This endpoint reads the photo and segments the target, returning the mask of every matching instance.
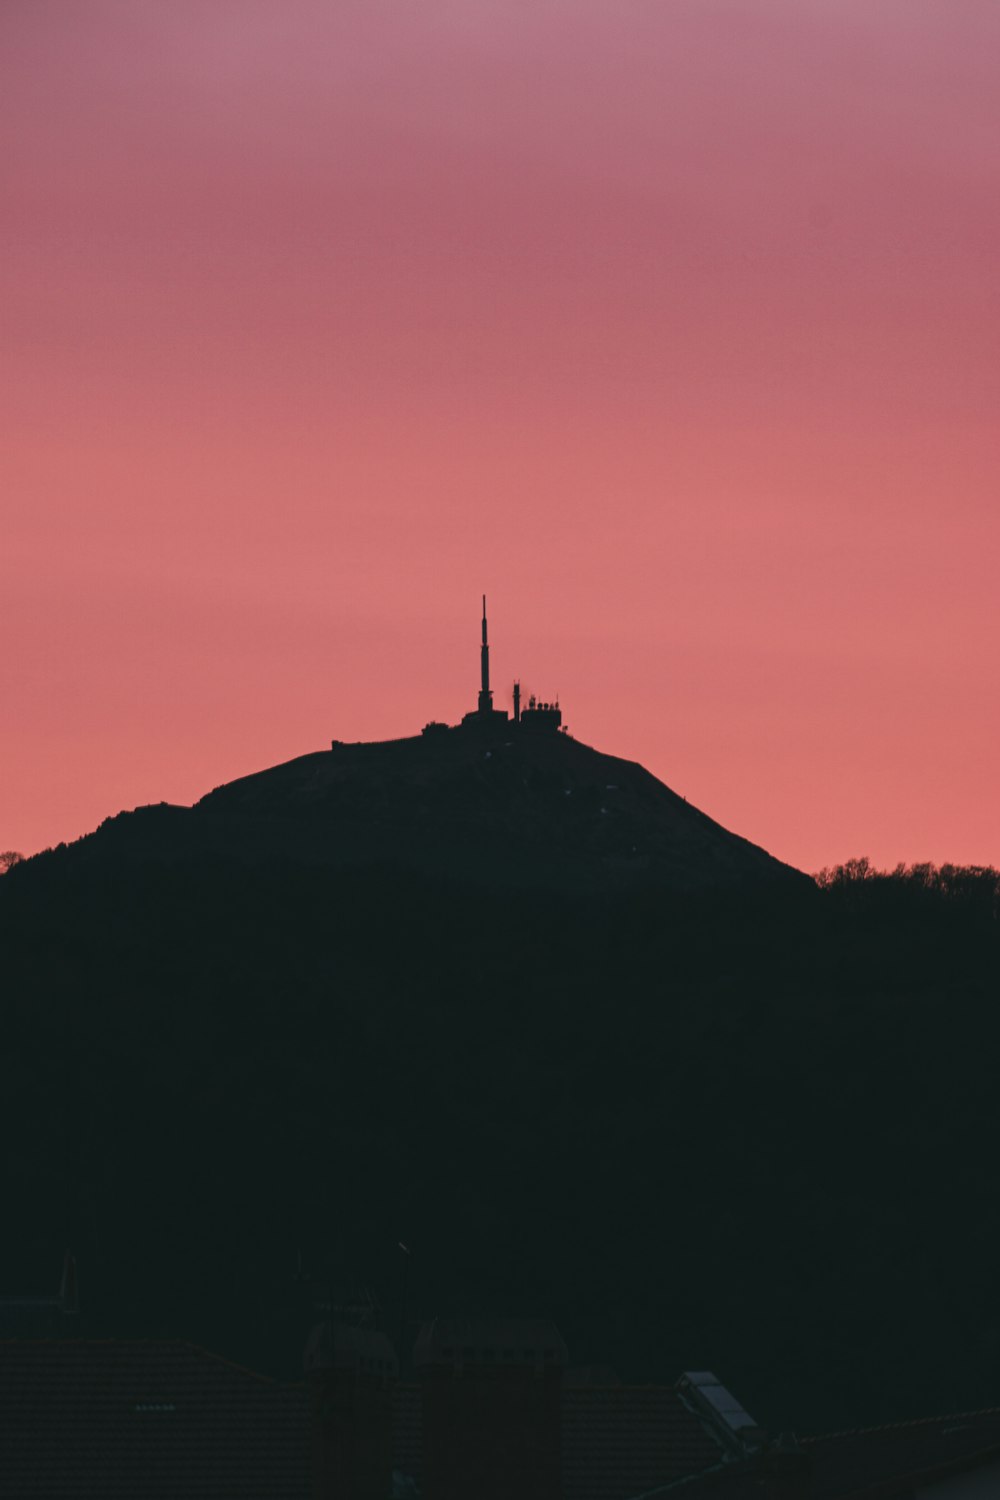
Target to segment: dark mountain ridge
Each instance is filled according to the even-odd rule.
[[[329,751],[312,753],[214,789],[190,809],[161,805],[118,816],[75,847],[88,860],[224,858],[260,863],[280,859],[344,869],[387,865],[507,885],[571,892],[628,890],[643,886],[696,892],[765,882],[802,885],[806,878],[748,841],[729,832],[634,763],[601,753],[560,733],[532,732],[506,721],[491,731],[476,726],[436,727],[422,735],[380,743],[334,744]]]

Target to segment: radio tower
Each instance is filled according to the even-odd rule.
[[[486,597],[484,594],[483,601],[481,659],[481,688],[478,700],[478,710],[480,714],[487,715],[493,713],[492,694],[489,684],[489,651],[487,629],[486,604]]]

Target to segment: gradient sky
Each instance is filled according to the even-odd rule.
[[[0,706],[0,845],[28,852],[81,835],[124,806],[195,799],[216,784],[341,739],[392,738],[474,706],[480,593],[489,593],[495,686],[560,695],[571,733],[641,763],[724,824],[807,870],[850,857],[1000,863],[998,655],[1000,330],[1000,9],[995,0],[93,0],[6,0],[0,9],[0,362]]]

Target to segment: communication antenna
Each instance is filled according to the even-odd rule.
[[[489,652],[486,607],[486,598],[485,593],[482,597],[482,606],[483,610],[482,619],[481,658],[481,687],[478,704],[480,713],[486,714],[492,711],[492,693],[490,689],[489,672]]]

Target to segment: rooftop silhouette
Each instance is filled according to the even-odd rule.
[[[511,716],[504,710],[495,708],[490,683],[488,628],[486,609],[486,596],[483,595],[482,609],[480,661],[481,683],[476,709],[463,716],[462,728],[484,731],[555,731],[562,728],[562,717],[558,702],[543,702],[531,696],[522,711],[520,681],[515,681],[513,687],[513,712]],[[448,726],[433,722],[425,727],[424,733],[432,733]]]

